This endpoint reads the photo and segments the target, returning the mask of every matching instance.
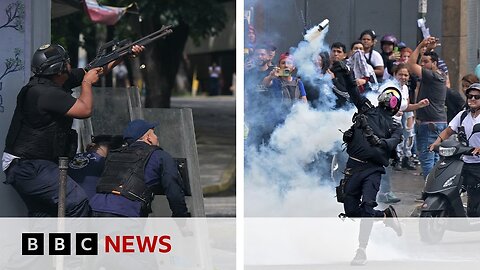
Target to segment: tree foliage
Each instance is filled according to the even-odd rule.
[[[225,26],[227,15],[221,0],[138,0],[137,4],[140,15],[141,22],[136,14],[126,13],[114,27],[114,35],[121,38],[137,39],[154,31],[160,29],[161,26],[170,24],[174,26],[174,32],[164,40],[156,42],[148,46],[145,52],[141,57],[146,66],[143,73],[146,89],[146,107],[170,107],[170,98],[185,46],[189,35],[197,45],[204,38],[218,34]],[[90,59],[94,56],[98,46],[96,33],[101,28],[89,21],[86,12],[80,12],[52,20],[52,42],[65,45],[70,54],[73,64],[77,61],[77,49],[80,45],[86,49]],[[99,4],[121,7],[131,4],[133,0],[108,1],[99,1]],[[80,33],[84,34],[85,44],[78,44],[78,37]]]

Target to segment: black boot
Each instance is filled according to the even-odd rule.
[[[401,225],[399,221],[395,210],[392,205],[388,205],[390,206],[384,210],[385,218],[384,222],[385,226],[390,227],[396,232],[398,236],[401,236],[402,234],[402,230]]]
[[[415,166],[411,158],[407,157],[403,157],[402,162],[402,168],[405,168],[409,170],[416,170]]]

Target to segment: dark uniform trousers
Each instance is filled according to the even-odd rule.
[[[385,170],[383,166],[367,163],[369,164],[363,164],[350,160],[347,164],[347,169],[352,173],[345,185],[345,191],[344,208],[346,216],[351,217],[384,217],[384,213],[385,212],[373,209],[378,205],[376,202],[376,197],[379,190],[381,175],[385,173]],[[355,163],[353,167],[351,163]]]
[[[51,161],[45,160],[15,160],[6,171],[7,178],[6,183],[11,184],[20,195],[28,208],[28,215],[32,217],[54,217],[58,215],[59,176],[59,169],[57,164]],[[67,177],[66,206],[66,217],[84,217],[89,216],[91,211],[86,193],[78,184],[69,177]]]

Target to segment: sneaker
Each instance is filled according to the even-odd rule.
[[[402,171],[403,169],[401,164],[399,163],[401,162],[396,162],[393,167],[393,170],[398,171]]]
[[[356,254],[352,261],[351,260],[351,265],[365,265],[367,261],[366,253],[365,248],[358,248],[356,252]]]
[[[397,203],[401,201],[401,199],[396,196],[393,192],[390,192],[386,193],[379,193],[377,197],[377,201],[383,203]]]
[[[423,203],[424,201],[423,194],[424,193],[420,194],[420,196],[415,199],[415,202],[418,202]]]
[[[386,203],[397,203],[401,201],[401,199],[396,196],[393,192],[390,192],[385,195],[386,199]]]
[[[413,162],[411,158],[405,157],[402,160],[402,168],[404,168],[410,170],[416,170],[415,164]]]
[[[396,232],[398,236],[401,236],[402,234],[402,229],[395,210],[392,205],[390,205],[384,210],[385,218],[384,223],[386,227],[390,227]]]
[[[419,165],[420,163],[420,162],[417,155],[412,155],[412,161],[415,165]]]

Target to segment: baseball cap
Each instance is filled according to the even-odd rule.
[[[470,85],[467,89],[467,91],[470,90],[479,90],[480,92],[480,83],[474,83]]]
[[[140,138],[150,129],[154,129],[158,124],[159,123],[151,123],[141,119],[137,119],[130,122],[125,129],[123,133],[123,137],[125,141],[129,144],[130,144],[136,141]]]

